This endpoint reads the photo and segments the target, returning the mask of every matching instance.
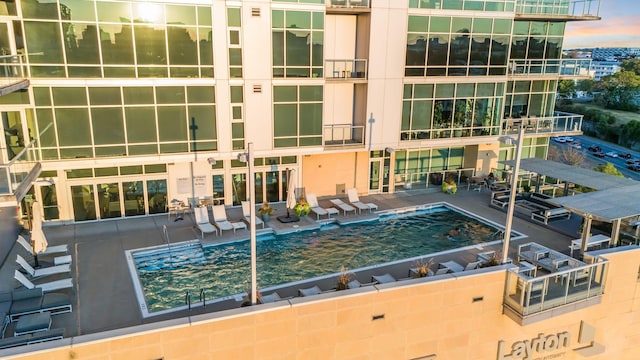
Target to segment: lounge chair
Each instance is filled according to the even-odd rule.
[[[396,282],[397,281],[396,278],[391,275],[387,273],[386,274],[380,275],[373,275],[372,278],[373,282],[377,283],[375,284],[380,284]]]
[[[361,210],[369,210],[370,213],[372,209],[377,211],[378,207],[376,204],[372,203],[364,203],[359,200],[359,197],[355,188],[351,188],[347,190],[349,201],[349,202],[354,206],[358,208],[359,212],[361,212]]]
[[[25,277],[26,276],[17,270],[14,270],[14,278],[24,286],[28,289],[41,288],[43,292],[47,292],[57,290],[69,288],[73,288],[73,279],[69,278],[39,284],[35,284]]]
[[[10,310],[10,320],[15,321],[21,316],[35,313],[48,312],[52,315],[72,312],[72,306],[68,295],[60,293],[48,293],[44,294],[40,288],[26,289],[16,290],[11,293],[12,302]]]
[[[360,282],[356,279],[355,279],[351,281],[347,284],[348,289],[352,289],[367,286],[373,285],[377,282],[362,283]]]
[[[196,207],[194,210],[195,219],[196,225],[201,232],[201,238],[204,238],[205,233],[217,233],[217,229],[210,223],[209,218],[207,207]]]
[[[225,230],[234,230],[234,226],[227,219],[226,210],[224,205],[216,205],[212,207],[213,211],[213,218],[215,226],[220,230],[221,234]]]
[[[439,263],[438,267],[439,269],[444,268],[449,269],[451,273],[452,272],[460,272],[464,271],[465,267],[454,261],[448,261],[443,263]]]
[[[320,216],[327,215],[329,219],[333,215],[339,214],[339,211],[333,207],[329,208],[323,208],[319,206],[317,198],[314,193],[307,193],[306,199],[309,205],[311,210],[317,215],[317,220]]]
[[[298,289],[299,294],[304,297],[307,296],[317,295],[323,293],[323,291],[316,285],[313,286],[309,288],[306,288]]]
[[[452,271],[448,268],[444,268],[444,267],[436,270],[435,275],[440,275],[447,274]]]
[[[61,245],[53,246],[49,246],[43,251],[37,254],[39,255],[45,255],[64,254],[68,254],[68,245],[65,244]],[[19,244],[27,251],[31,254],[33,254],[33,249],[28,241],[19,235],[17,239],[17,243]]]
[[[278,301],[287,300],[292,298],[294,297],[281,297],[277,292],[273,292],[273,293],[266,295],[261,296],[261,301],[263,304],[270,303]]]
[[[45,331],[38,332],[33,334],[27,334],[10,337],[6,337],[0,340],[0,349],[3,349],[32,344],[55,340],[63,339],[64,335],[64,328],[58,328]]]
[[[248,201],[241,201],[244,219],[243,219],[249,226],[251,222],[250,207],[250,202]],[[256,216],[254,216],[256,226],[261,225],[263,229],[264,227],[264,223],[261,219]]]
[[[18,253],[16,256],[16,262],[33,278],[37,278],[46,276],[51,275],[65,273],[71,273],[70,264],[66,264],[35,269],[20,255]]]
[[[352,206],[345,203],[342,200],[338,199],[331,199],[330,202],[337,206],[342,210],[344,215],[346,216],[347,213],[353,211],[355,215],[355,213],[356,209]]]
[[[474,262],[470,262],[464,267],[463,271],[473,270],[478,269],[481,263],[481,261],[472,261]]]

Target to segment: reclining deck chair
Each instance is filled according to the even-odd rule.
[[[234,226],[227,219],[226,209],[225,209],[224,205],[216,205],[212,207],[213,211],[213,218],[215,226],[220,230],[221,234],[225,230],[233,230]]]
[[[217,229],[210,223],[209,218],[208,211],[207,207],[198,207],[194,208],[194,212],[196,225],[201,232],[201,238],[204,238],[204,233],[213,233],[217,234]]]
[[[355,188],[351,188],[347,190],[348,194],[349,202],[354,206],[358,208],[359,212],[361,212],[361,210],[369,210],[370,213],[372,209],[377,211],[378,207],[376,204],[372,203],[364,203],[360,201],[359,197]]]
[[[333,207],[329,208],[323,208],[319,206],[317,198],[315,193],[308,193],[306,199],[310,206],[311,211],[313,211],[317,216],[318,221],[320,216],[327,215],[329,219],[333,215],[339,214],[339,211]]]
[[[41,288],[43,292],[53,291],[61,289],[72,288],[73,286],[73,279],[69,278],[39,284],[35,284],[25,277],[26,276],[17,270],[14,270],[14,278],[24,286],[28,289]]]
[[[43,251],[37,254],[40,255],[68,254],[68,245],[65,244],[61,245],[53,246],[49,246]],[[19,235],[17,239],[17,243],[19,244],[27,251],[31,254],[33,254],[33,249],[30,243],[20,235]]]
[[[33,278],[38,278],[56,274],[67,273],[71,273],[70,264],[66,264],[54,266],[35,269],[20,255],[18,253],[16,256],[16,262]]]
[[[243,219],[249,226],[251,222],[250,207],[251,206],[249,201],[241,201],[244,219]],[[254,218],[256,226],[261,225],[263,229],[264,227],[264,223],[259,217],[255,216],[254,217]]]

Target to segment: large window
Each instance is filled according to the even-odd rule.
[[[442,181],[444,175],[449,175],[449,171],[456,180],[458,175],[457,171],[461,169],[464,162],[464,148],[435,148],[437,149],[425,148],[427,149],[397,150],[395,153],[395,174],[396,182],[400,181],[406,184],[417,183],[435,183],[437,186],[438,179]]]
[[[552,116],[554,111],[555,95],[557,81],[553,80],[537,80],[535,81],[511,81],[507,82],[504,115],[505,118],[518,118],[527,116],[544,117]]]
[[[513,36],[511,46],[511,53],[510,58],[515,60],[522,59],[558,59],[561,57],[562,43],[564,33],[565,23],[561,22],[514,21]]]
[[[213,77],[212,19],[211,8],[207,6],[179,5],[145,2],[89,1],[85,0],[47,1],[22,1],[23,24],[27,57],[33,77],[106,77]]]
[[[459,83],[457,84],[405,84],[404,89],[400,140],[415,140],[443,138],[495,135],[499,133],[500,113],[505,84],[499,83]]]
[[[277,78],[288,77],[304,78],[315,77],[323,77],[324,12],[281,10],[272,10],[273,77]]]
[[[509,12],[513,11],[515,0],[409,0],[409,8],[439,9],[452,10],[488,11],[505,11]]]
[[[46,136],[40,139],[40,146],[44,159],[60,159],[146,155],[165,153],[188,152],[217,149],[217,139],[214,97],[214,88],[207,86],[142,86],[138,87],[105,87],[101,88],[69,87],[34,87],[34,94],[37,120],[30,131],[35,134],[50,124],[54,125],[55,131],[48,131]],[[195,121],[196,131],[190,130],[192,117]]]
[[[479,18],[436,16],[409,16],[405,76],[465,76],[504,75],[506,71],[508,50],[511,28],[511,20],[500,18]]]
[[[274,147],[318,146],[322,144],[322,112],[323,90],[323,86],[274,86]]]

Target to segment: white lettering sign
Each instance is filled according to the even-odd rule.
[[[570,339],[570,334],[567,332],[561,332],[561,333],[546,335],[541,333],[534,339],[514,342],[511,347],[511,351],[509,354],[505,354],[505,341],[499,341],[498,346],[498,360],[532,360],[536,354],[541,354],[547,352],[557,351],[569,347],[571,342]]]

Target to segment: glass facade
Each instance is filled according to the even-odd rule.
[[[157,86],[115,87],[33,87],[37,118],[36,129],[29,129],[34,134],[52,123],[56,131],[50,131],[40,139],[41,148],[43,159],[49,160],[159,154],[194,151],[194,145],[198,151],[217,149],[217,142],[214,88],[209,86]],[[191,118],[195,118],[198,129],[193,134],[189,129]]]
[[[557,84],[557,80],[535,80],[533,81],[511,81],[507,82],[504,117],[507,118],[511,117],[516,118],[526,116],[535,116],[539,117],[552,116],[554,112],[554,107]]]
[[[210,7],[141,2],[124,2],[73,0],[61,1],[21,1],[23,20],[15,25],[24,29],[25,46],[17,52],[28,54],[27,59],[32,77],[53,78],[134,78],[157,77],[167,78],[202,77],[213,77],[212,13]]]
[[[417,140],[458,137],[495,135],[499,133],[501,107],[504,91],[504,83],[447,83],[443,84],[405,84],[404,89],[400,140]]]
[[[515,0],[409,0],[409,8],[435,9],[452,10],[488,11],[498,12],[512,12],[514,9]]]
[[[322,144],[323,86],[274,86],[273,90],[274,126],[274,148],[286,147],[318,146]]]
[[[514,21],[513,34],[511,45],[510,60],[525,59],[559,59],[561,56],[562,44],[565,27],[565,23],[559,22],[519,21]]]
[[[273,78],[296,78],[323,77],[324,20],[324,12],[320,12],[285,10],[272,10],[272,52]]]

